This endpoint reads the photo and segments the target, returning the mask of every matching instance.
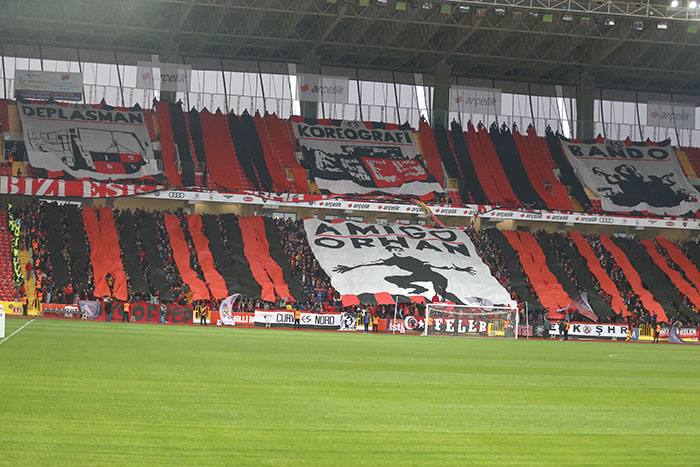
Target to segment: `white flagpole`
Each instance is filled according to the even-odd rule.
[[[394,319],[392,323],[392,334],[395,334],[396,327],[394,323],[395,323],[397,315],[398,307],[398,295],[395,300],[395,308]]]
[[[526,340],[529,340],[529,330],[528,332],[529,326],[529,309],[528,302],[525,302],[526,318],[526,327],[525,331],[526,335]]]

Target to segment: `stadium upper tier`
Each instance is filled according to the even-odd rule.
[[[197,187],[229,192],[252,191],[307,194],[312,193],[340,196],[379,195],[400,198],[449,201],[453,204],[497,205],[503,207],[573,211],[634,213],[640,215],[695,216],[700,208],[698,192],[691,184],[700,169],[700,150],[693,148],[672,148],[668,141],[640,143],[599,139],[587,141],[567,140],[546,129],[542,137],[531,127],[524,129],[493,123],[489,125],[452,122],[449,129],[438,123],[432,127],[422,120],[418,129],[391,123],[346,121],[297,117],[282,119],[273,114],[226,114],[204,110],[183,111],[181,105],[156,101],[154,109],[118,108],[103,105],[69,105],[52,102],[0,100],[0,128],[3,133],[4,157],[0,175],[46,178],[88,179],[136,184],[158,183],[172,187]]]

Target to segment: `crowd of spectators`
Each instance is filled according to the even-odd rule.
[[[74,252],[70,250],[71,241],[66,223],[66,207],[60,207],[61,225],[48,229],[46,218],[46,206],[43,202],[14,206],[14,214],[20,223],[20,247],[28,247],[33,253],[31,263],[26,265],[27,274],[34,274],[36,286],[36,298],[44,302],[73,303],[78,299],[93,299],[94,279],[92,275],[92,268],[88,268],[87,287],[79,289],[73,277],[74,262],[72,255],[80,254],[90,256],[89,243],[85,237],[86,252]],[[344,307],[341,296],[333,287],[329,278],[314,256],[308,243],[302,221],[276,219],[284,251],[289,260],[294,277],[300,282],[311,299],[295,305],[302,310],[326,312],[357,311],[356,307]],[[148,293],[134,293],[131,278],[127,277],[129,299],[135,301],[148,301],[158,294],[150,280],[152,264],[145,250],[141,224],[148,216],[154,221],[157,229],[154,241],[166,278],[167,286],[173,293],[177,304],[193,304],[192,293],[182,279],[175,263],[168,233],[164,223],[164,211],[149,211],[138,209],[131,212],[135,225],[126,225],[125,211],[114,209],[116,229],[133,228],[136,234],[136,245],[121,245],[123,261],[125,248],[134,248],[137,254],[140,270],[148,286]],[[606,273],[616,285],[629,312],[629,316],[615,315],[607,321],[633,324],[656,323],[656,317],[645,309],[639,296],[631,286],[624,272],[596,235],[586,235],[585,239],[591,246]],[[499,247],[484,230],[469,229],[468,232],[481,258],[493,275],[509,292],[514,300],[523,305],[525,301],[514,292],[509,271]],[[397,305],[372,305],[365,307],[372,313],[381,317],[392,317],[396,312],[399,318],[424,315],[424,306],[414,303],[400,303]],[[268,303],[257,297],[244,297],[237,309],[243,310],[283,308],[287,302],[282,299]],[[183,212],[173,212],[179,216],[191,258],[190,266],[204,279],[192,238]],[[62,290],[56,290],[52,275],[52,260],[64,261],[68,267],[69,286]],[[551,242],[557,255],[557,259],[572,282],[579,290],[583,290],[571,261],[557,246],[555,242]],[[61,258],[50,258],[47,238],[48,234],[61,236]],[[595,290],[609,305],[613,298],[603,290],[595,276],[590,274]],[[224,228],[222,216],[216,216],[220,235],[230,254],[231,247]],[[670,257],[664,248],[659,247],[659,251],[670,266],[687,278],[686,274]],[[517,265],[531,295],[537,299],[537,293],[518,261]],[[542,313],[537,304],[530,304],[530,312],[536,323]],[[571,238],[564,235],[574,251],[578,250]],[[206,304],[215,308],[216,302],[211,300]],[[215,268],[221,267],[215,257]],[[683,250],[683,242],[678,242],[678,246]],[[689,299],[681,294],[688,305]]]

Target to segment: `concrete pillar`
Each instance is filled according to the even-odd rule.
[[[577,94],[577,115],[576,138],[589,139],[594,137],[594,114],[595,84],[594,77],[591,73],[585,72],[579,75]]]
[[[449,92],[451,84],[451,75],[452,67],[444,63],[440,63],[436,66],[435,75],[435,83],[433,96],[431,125],[435,125],[438,121],[447,127],[449,124],[448,118],[449,114]]]
[[[311,52],[305,56],[303,64],[301,68],[303,73],[316,74],[320,74],[321,57],[313,52]],[[310,118],[319,118],[319,102],[301,101],[301,113],[303,117]]]
[[[181,58],[179,52],[179,44],[175,40],[171,39],[164,44],[160,57],[160,61],[167,63],[181,63]],[[172,91],[160,91],[160,101],[176,103],[176,92]]]

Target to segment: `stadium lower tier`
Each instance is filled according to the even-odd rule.
[[[293,305],[302,310],[318,312],[349,311],[342,305],[360,304],[385,314],[395,309],[420,317],[427,302],[444,301],[460,305],[510,307],[539,320],[577,319],[609,323],[698,322],[700,251],[696,242],[662,239],[610,238],[606,236],[557,233],[459,229],[436,226],[371,224],[336,220],[330,222],[311,219],[296,221],[229,214],[210,214],[83,207],[35,202],[12,207],[9,215],[1,214],[4,250],[14,268],[4,267],[2,281],[5,298],[21,300],[24,281],[31,277],[36,285],[34,295],[26,298],[49,303],[70,304],[112,296],[116,301],[147,302],[156,300],[176,305],[205,304],[214,310],[225,297],[240,293],[245,309]],[[19,248],[9,248],[14,243],[29,250],[27,264],[19,264]],[[19,226],[11,229],[7,219],[14,219]]]

